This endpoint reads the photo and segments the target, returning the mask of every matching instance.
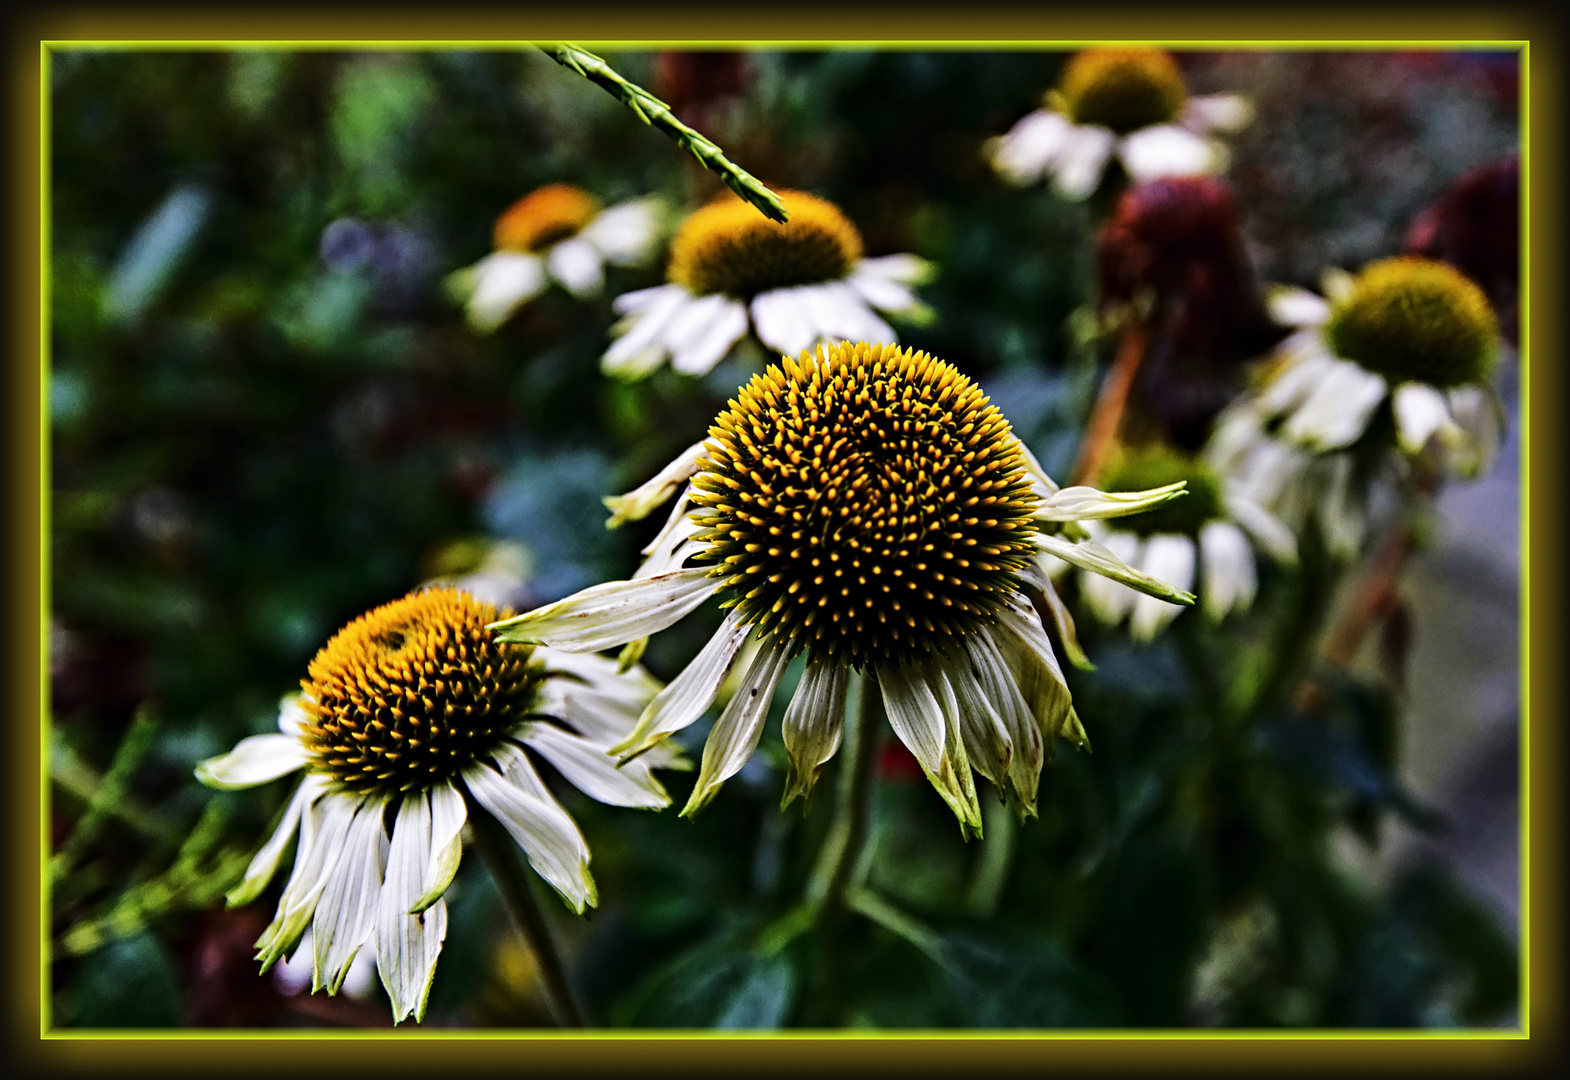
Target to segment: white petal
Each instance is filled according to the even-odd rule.
[[[423,874],[423,893],[408,907],[409,914],[417,914],[434,904],[447,891],[460,865],[462,846],[461,831],[467,819],[467,810],[461,794],[447,781],[430,789],[427,796],[431,813],[429,863]]]
[[[1432,437],[1444,427],[1455,428],[1447,400],[1441,392],[1429,385],[1416,382],[1406,382],[1397,386],[1392,395],[1392,405],[1396,422],[1398,441],[1403,450],[1412,454],[1419,453]]]
[[[611,331],[618,336],[602,357],[601,368],[606,373],[631,378],[642,377],[654,369],[671,352],[665,337],[668,328],[695,300],[679,285],[666,285],[619,296],[614,304],[618,311],[627,310],[627,317]]]
[[[1138,594],[1098,567],[1081,567],[1088,572],[1080,574],[1079,583],[1081,596],[1096,618],[1109,625],[1116,625],[1129,613]],[[1104,550],[1129,573],[1135,573],[1131,564],[1137,563],[1141,546],[1138,535],[1114,529],[1103,536]],[[1090,554],[1099,556],[1099,551]]]
[[[432,810],[424,793],[406,793],[396,819],[375,921],[377,967],[391,1003],[395,1025],[413,1013],[417,1021],[423,1019],[426,1001],[447,927],[446,904],[440,901],[416,915],[410,912],[423,890],[423,881],[432,853]]]
[[[702,332],[682,339],[680,345],[675,342],[676,326],[672,327],[672,368],[681,373],[698,377],[713,369],[726,355],[732,346],[746,334],[748,329],[747,307],[738,300],[719,295],[703,299],[712,302]]]
[[[1056,536],[1038,535],[1035,540],[1038,548],[1076,566],[1110,578],[1142,593],[1180,604],[1191,604],[1195,598],[1184,589],[1178,588],[1137,570],[1117,553],[1128,541],[1113,538],[1131,535],[1117,531],[1107,533],[1107,546],[1090,541],[1076,543]]]
[[[765,641],[738,689],[718,718],[706,741],[698,778],[689,800],[681,812],[682,817],[693,814],[711,800],[723,782],[742,768],[757,746],[778,682],[790,658],[789,643],[776,637]]]
[[[1091,125],[1080,125],[1073,128],[1060,150],[1055,167],[1055,187],[1062,196],[1071,200],[1081,200],[1093,193],[1099,184],[1117,140],[1113,132],[1107,128]]]
[[[1031,566],[1039,572],[1039,581],[1033,582],[1047,604],[1049,613],[1069,661],[1081,670],[1095,670],[1095,665],[1091,663],[1078,642],[1076,627],[1072,616],[1042,564],[1044,558],[1040,556]],[[1059,559],[1058,565],[1063,565]]]
[[[471,279],[473,290],[467,301],[466,312],[471,326],[481,332],[492,332],[503,323],[524,303],[542,293],[547,284],[544,264],[536,256],[513,252],[496,252],[474,266]]]
[[[229,753],[202,761],[196,768],[195,775],[204,785],[223,790],[247,788],[274,780],[304,766],[309,759],[308,751],[297,737],[283,734],[266,734],[243,738]]]
[[[1255,407],[1261,416],[1272,417],[1291,411],[1305,402],[1341,362],[1326,349],[1320,329],[1312,328],[1294,333],[1277,346],[1276,355],[1282,358],[1271,381],[1262,389],[1255,400]]]
[[[1074,128],[1071,122],[1059,113],[1047,110],[1037,110],[1028,114],[1014,125],[1006,134],[990,142],[988,149],[992,167],[1006,180],[1021,186],[1040,180],[1048,168],[1060,155]]]
[[[325,781],[316,774],[308,773],[302,780],[286,808],[283,816],[270,838],[253,858],[240,882],[226,894],[226,907],[231,908],[242,906],[253,901],[272,879],[285,849],[298,830],[305,808],[321,795],[325,788]]]
[[[783,719],[782,733],[789,764],[782,809],[799,794],[809,797],[822,767],[836,752],[842,742],[849,675],[848,666],[829,662],[808,662]]]
[[[1203,608],[1211,618],[1218,621],[1235,609],[1246,609],[1252,602],[1256,593],[1257,583],[1253,554],[1246,535],[1236,525],[1222,521],[1211,521],[1202,528],[1198,537],[1203,578],[1201,591]]]
[[[1330,304],[1321,296],[1308,290],[1290,286],[1274,286],[1266,291],[1266,306],[1271,319],[1280,326],[1309,327],[1321,326],[1329,319],[1331,312]]]
[[[278,720],[278,726],[281,733],[298,738],[310,723],[310,715],[304,706],[304,702],[314,700],[308,695],[302,693],[286,694],[280,701],[280,710]]]
[[[624,761],[642,752],[670,735],[692,724],[708,709],[733,666],[737,653],[750,630],[739,608],[731,608],[720,627],[685,669],[649,702],[634,729],[623,742],[611,748],[611,752],[622,756]]]
[[[1331,551],[1337,558],[1350,559],[1357,555],[1362,544],[1365,524],[1360,503],[1353,490],[1353,464],[1349,454],[1330,455],[1324,467],[1324,491],[1319,519]],[[1232,516],[1247,527],[1246,521],[1234,512]]]
[[[618,315],[631,316],[670,303],[672,298],[692,298],[680,285],[668,284],[650,287],[618,295],[612,302],[612,308]]]
[[[281,896],[275,917],[256,943],[263,974],[285,953],[291,951],[311,922],[319,898],[342,854],[350,825],[362,798],[338,793],[327,793],[309,802],[302,815],[299,845],[290,877]]]
[[[1041,733],[992,633],[966,635],[965,641],[974,676],[1008,735],[1011,752],[1008,767],[1009,783],[1015,797],[1027,813],[1034,813],[1041,769],[1044,761],[1044,746]]]
[[[1331,267],[1321,271],[1321,292],[1333,304],[1341,303],[1350,299],[1355,289],[1355,277],[1341,268]]]
[[[617,806],[659,809],[669,805],[670,799],[644,760],[632,761],[619,768],[605,749],[549,723],[532,722],[519,729],[517,737],[547,760],[571,783],[581,791],[600,802]]]
[[[1038,508],[1035,515],[1038,520],[1051,521],[1078,521],[1113,518],[1141,512],[1184,495],[1186,482],[1178,481],[1162,487],[1145,491],[1108,493],[1086,486],[1064,488],[1047,498]]]
[[[1276,517],[1253,500],[1243,496],[1229,493],[1224,500],[1228,514],[1252,536],[1257,544],[1279,562],[1293,564],[1298,560],[1296,538],[1290,529]]]
[[[1146,574],[1171,583],[1185,592],[1193,585],[1196,557],[1195,545],[1190,537],[1170,534],[1154,534],[1145,541],[1141,557],[1142,569]],[[1178,606],[1147,595],[1136,598],[1129,625],[1130,635],[1137,641],[1149,641],[1183,609]]]
[[[1254,109],[1250,100],[1239,95],[1218,94],[1189,97],[1180,114],[1178,122],[1189,129],[1199,132],[1211,131],[1236,132],[1249,124],[1254,117]]]
[[[313,992],[326,987],[330,994],[336,994],[358,950],[374,930],[389,841],[383,823],[385,799],[374,797],[364,800],[347,831],[342,855],[326,882],[313,917]]]
[[[898,313],[919,308],[920,304],[912,290],[907,286],[877,273],[869,272],[864,269],[865,259],[847,279],[847,283],[866,304],[881,310]]]
[[[1333,366],[1321,379],[1310,395],[1287,419],[1281,429],[1282,437],[1318,452],[1341,448],[1351,444],[1366,430],[1371,415],[1388,394],[1388,385],[1382,377],[1351,362],[1334,360]]]
[[[765,345],[786,356],[796,357],[814,343],[816,337],[813,326],[807,317],[807,312],[800,287],[790,287],[759,293],[751,302],[751,312],[757,337]]]
[[[1118,146],[1118,154],[1131,179],[1138,183],[1165,177],[1205,175],[1222,171],[1226,163],[1226,153],[1221,145],[1178,125],[1159,124],[1137,130],[1123,137]]]
[[[952,691],[945,680],[939,685],[925,672],[913,666],[879,665],[877,675],[886,715],[895,734],[911,752],[934,788],[960,821],[963,830],[979,830],[981,826],[980,811],[968,766],[961,771],[955,766],[963,752],[963,742],[957,731],[957,714]]]
[[[897,334],[887,323],[876,315],[857,291],[844,281],[831,281],[801,289],[808,320],[815,330],[817,340],[829,343],[842,341],[897,344]]]
[[[571,651],[601,651],[667,628],[700,606],[719,586],[706,567],[679,570],[632,582],[610,582],[597,585],[528,613],[493,624],[500,642],[540,643]]]
[[[656,199],[640,199],[609,207],[598,215],[578,234],[579,238],[594,246],[607,261],[615,265],[638,265],[647,262],[654,252],[659,229],[660,205]]]
[[[937,271],[932,262],[910,253],[899,253],[886,256],[861,259],[856,266],[854,277],[875,277],[885,281],[908,285],[921,285],[931,280]]]
[[[547,266],[551,276],[580,299],[598,295],[604,284],[603,263],[599,252],[594,246],[577,237],[560,242],[552,247],[547,256]]]
[[[463,778],[476,801],[506,828],[525,853],[532,867],[556,890],[576,913],[582,914],[585,907],[597,905],[597,891],[588,867],[590,854],[584,838],[569,815],[551,795],[520,749],[505,743],[493,755],[503,771],[502,775],[480,762],[464,771]]]
[[[1025,461],[1027,471],[1031,478],[1033,491],[1043,500],[1047,500],[1060,489],[1045,471],[1036,457],[1024,442],[1016,437],[1015,442],[1017,449]]]
[[[705,442],[701,441],[691,445],[650,479],[631,491],[621,495],[603,497],[602,503],[613,512],[606,524],[608,528],[615,528],[626,522],[640,520],[645,517],[656,507],[662,504],[698,471],[698,460],[704,454]]]

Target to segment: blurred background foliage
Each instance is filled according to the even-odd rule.
[[[62,51],[50,54],[50,734],[52,1011],[59,1026],[387,1025],[379,985],[357,998],[293,993],[250,959],[279,887],[235,912],[220,901],[281,807],[288,784],[215,795],[193,781],[194,763],[274,724],[278,700],[340,624],[434,575],[471,569],[497,540],[524,546],[530,605],[630,572],[656,522],[608,533],[598,497],[642,481],[695,437],[762,355],[742,352],[696,383],[665,369],[639,385],[599,374],[615,294],[660,282],[661,269],[612,269],[604,297],[580,303],[553,289],[490,337],[471,332],[440,283],[486,253],[495,216],[530,189],[565,179],[611,202],[655,192],[682,209],[713,195],[719,183],[608,95],[534,52]],[[910,758],[889,745],[880,756],[864,893],[839,923],[794,936],[772,932],[795,902],[833,808],[834,762],[808,814],[776,811],[785,762],[775,720],[755,758],[695,822],[604,807],[558,785],[592,846],[603,905],[587,919],[553,918],[591,1013],[604,1025],[702,1026],[1038,1027],[1514,1024],[1517,965],[1512,935],[1441,866],[1418,862],[1377,881],[1342,849],[1377,845],[1383,819],[1443,829],[1448,809],[1421,806],[1396,780],[1400,693],[1377,679],[1336,683],[1322,717],[1297,716],[1270,693],[1237,724],[1221,725],[1216,694],[1252,694],[1275,645],[1266,628],[1301,620],[1302,580],[1267,569],[1256,611],[1218,633],[1190,618],[1147,647],[1080,621],[1095,673],[1068,672],[1095,754],[1062,750],[1044,773],[1039,820],[1020,826],[989,805],[985,841],[966,843]],[[1065,54],[830,51],[732,54],[607,53],[608,62],[657,94],[767,184],[808,189],[838,202],[862,231],[869,256],[912,250],[940,268],[924,295],[937,319],[902,336],[978,378],[1053,474],[1069,470],[1108,350],[1083,331],[1100,205],[1004,186],[983,163],[979,146],[1037,105]],[[1184,53],[1191,90],[1251,95],[1259,116],[1233,143],[1232,181],[1260,279],[1312,285],[1324,265],[1352,266],[1400,250],[1410,220],[1465,169],[1514,150],[1518,136],[1514,54]],[[468,860],[450,897],[454,913],[427,1024],[486,1026],[548,1024],[532,966],[477,859]],[[644,662],[669,679],[718,624],[712,610],[657,636]],[[692,776],[667,779],[679,801]]]

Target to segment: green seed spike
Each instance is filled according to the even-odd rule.
[[[754,177],[728,159],[718,146],[701,134],[677,119],[664,102],[614,71],[599,57],[567,42],[538,46],[556,62],[604,88],[624,103],[644,122],[667,133],[709,170],[717,175],[740,197],[755,207],[767,218],[782,223],[788,221],[788,213],[779,197]]]

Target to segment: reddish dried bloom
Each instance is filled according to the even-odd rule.
[[[1520,251],[1519,242],[1519,206],[1520,186],[1519,159],[1515,155],[1472,169],[1453,183],[1440,198],[1414,220],[1407,234],[1407,252],[1449,263],[1483,288],[1500,319],[1502,334],[1514,344],[1517,338]]]
[[[745,89],[750,75],[750,69],[745,52],[670,52],[657,53],[652,91],[683,121],[703,130],[709,128],[714,112],[724,100],[740,96]]]

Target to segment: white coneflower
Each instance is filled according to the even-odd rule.
[[[625,317],[614,330],[618,337],[603,356],[602,369],[625,378],[643,378],[668,359],[675,370],[692,376],[707,373],[751,330],[762,344],[779,354],[794,355],[815,345],[845,339],[892,343],[899,338],[877,311],[919,320],[928,312],[911,290],[931,275],[930,263],[908,253],[865,259],[859,232],[834,204],[808,194],[785,190],[778,193],[790,216],[784,225],[763,217],[750,205],[728,194],[689,215],[673,240],[667,284],[618,296],[614,308]]]
[[[494,252],[473,265],[450,274],[447,288],[464,304],[471,327],[487,333],[502,325],[522,304],[542,294],[553,279],[580,299],[599,294],[604,284],[604,265],[641,265],[654,254],[660,217],[655,200],[635,200],[603,209],[596,198],[574,185],[559,183],[543,186],[514,203],[498,218],[494,231]]]
[[[1318,454],[1349,447],[1364,435],[1382,405],[1389,403],[1397,443],[1407,454],[1417,454],[1437,438],[1449,466],[1468,475],[1486,468],[1498,446],[1501,410],[1489,382],[1498,354],[1498,328],[1492,308],[1480,289],[1449,265],[1405,255],[1375,262],[1355,276],[1332,270],[1324,275],[1325,298],[1294,287],[1275,290],[1269,303],[1276,322],[1300,328],[1277,347],[1265,369],[1262,388],[1245,404],[1278,438]]]
[[[1063,522],[1139,511],[1180,494],[1181,485],[1130,495],[1106,495],[1088,488],[1054,489],[981,389],[945,362],[895,346],[843,343],[770,366],[740,390],[700,442],[640,490],[612,501],[619,520],[638,518],[686,486],[634,580],[603,584],[498,625],[499,639],[588,651],[608,649],[664,629],[719,593],[729,610],[719,630],[686,669],[648,704],[632,733],[611,750],[626,764],[702,716],[751,636],[762,644],[707,739],[698,779],[683,815],[702,808],[756,748],[775,688],[790,658],[805,651],[806,668],[782,723],[790,765],[785,801],[809,790],[841,740],[849,673],[864,670],[877,685],[891,726],[966,830],[981,830],[972,767],[1010,796],[1021,813],[1033,813],[1045,749],[1060,735],[1085,740],[1065,680],[1029,593],[1045,580],[1033,559],[1046,549],[1182,603],[1193,598],[1128,569],[1103,549],[1048,534]]]
[[[670,802],[650,768],[681,764],[672,751],[616,769],[604,749],[621,741],[660,686],[640,668],[620,675],[610,660],[495,642],[486,629],[499,611],[455,589],[419,591],[375,609],[347,625],[313,658],[301,693],[285,699],[279,718],[281,734],[252,736],[197,768],[198,779],[220,789],[250,788],[303,768],[305,775],[277,827],[228,898],[231,907],[251,902],[271,880],[292,837],[300,835],[294,866],[272,922],[256,944],[264,972],[294,951],[309,927],[311,932],[313,988],[337,993],[360,947],[373,940],[378,968],[397,1021],[422,1015],[448,922],[443,895],[457,871],[469,803],[496,818],[516,840],[535,869],[577,913],[597,902],[588,846],[574,822],[546,788],[523,749],[538,753],[586,795],[614,805],[660,809]]]
[[[1201,609],[1214,621],[1251,606],[1258,587],[1253,545],[1280,561],[1296,562],[1296,541],[1290,529],[1256,502],[1229,487],[1225,478],[1200,461],[1161,446],[1124,453],[1101,476],[1106,487],[1157,486],[1183,481],[1188,496],[1109,525],[1094,521],[1085,526],[1090,535],[1128,564],[1185,590],[1196,586]],[[1181,610],[1100,576],[1081,573],[1080,586],[1085,603],[1101,621],[1114,625],[1128,617],[1131,637],[1139,641],[1152,640]]]
[[[1147,49],[1098,49],[1078,53],[1066,64],[1057,87],[1046,94],[1044,107],[1027,115],[1006,134],[989,141],[984,151],[997,172],[1015,185],[1028,185],[1050,175],[1058,191],[1068,199],[1086,199],[1097,187],[1114,153],[1134,183],[1169,176],[1198,175],[1225,171],[1228,151],[1211,133],[1236,131],[1249,123],[1253,110],[1246,99],[1233,95],[1189,96],[1181,73],[1170,53]]]

